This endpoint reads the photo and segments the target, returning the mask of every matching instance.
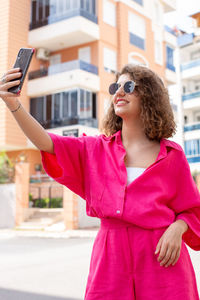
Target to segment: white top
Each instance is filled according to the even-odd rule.
[[[129,184],[142,174],[144,172],[145,168],[131,167],[126,167],[127,173],[127,185]]]

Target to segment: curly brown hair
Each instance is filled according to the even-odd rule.
[[[157,74],[148,68],[144,66],[131,64],[126,64],[121,71],[116,73],[116,83],[120,75],[124,74],[128,74],[134,80],[136,84],[135,91],[140,98],[141,107],[141,111],[140,115],[142,122],[145,134],[149,140],[155,140],[159,141],[163,138],[168,138],[173,136],[176,132],[176,125],[172,108],[170,103],[168,91],[165,87],[162,81]],[[107,137],[115,133],[122,128],[122,118],[116,115],[115,112],[112,100],[107,112],[102,121],[101,130]]]

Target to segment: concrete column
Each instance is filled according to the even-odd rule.
[[[78,229],[78,196],[69,189],[67,187],[63,186],[63,202],[64,216],[64,220],[65,228],[68,229]]]
[[[16,216],[15,220],[16,226],[19,226],[24,220],[24,209],[29,207],[29,163],[25,162],[20,162],[15,164],[15,174],[16,194]]]

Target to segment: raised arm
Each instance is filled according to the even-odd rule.
[[[10,69],[0,80],[0,96],[7,106],[10,111],[12,112],[13,116],[24,133],[31,142],[39,149],[54,154],[54,146],[52,141],[50,137],[43,127],[27,112],[21,103],[18,98],[20,96],[9,92],[8,93],[8,89],[19,84],[20,81],[18,80],[21,76],[18,68]],[[11,81],[12,79],[16,79],[15,81]]]

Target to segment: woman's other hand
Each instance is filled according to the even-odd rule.
[[[185,231],[186,226],[185,228],[178,220],[170,225],[161,237],[156,247],[156,249],[155,254],[159,253],[158,262],[160,262],[160,265],[163,266],[167,267],[170,265],[175,265],[175,264],[178,260],[180,256],[181,249],[182,243],[182,236]]]

